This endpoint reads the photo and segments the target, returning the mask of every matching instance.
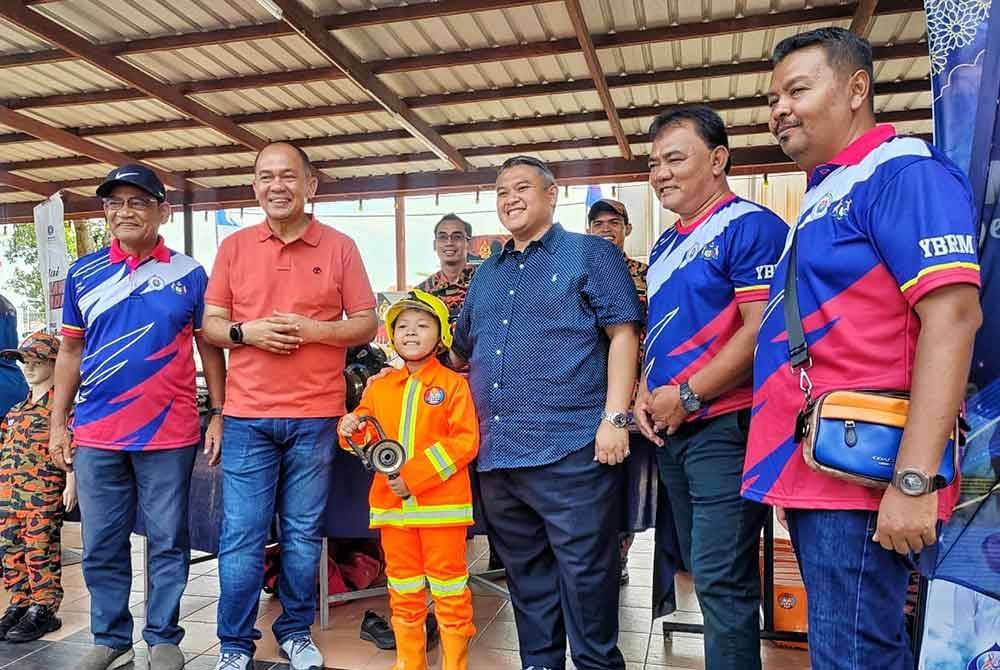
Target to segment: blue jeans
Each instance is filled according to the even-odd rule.
[[[82,565],[84,578],[91,596],[91,630],[96,644],[122,649],[132,646],[133,619],[129,611],[129,600],[132,578],[130,535],[134,527],[137,512],[142,512],[147,534],[149,592],[147,596],[147,618],[142,637],[150,646],[163,643],[178,644],[185,632],[178,626],[180,599],[187,585],[190,554],[188,526],[188,492],[197,447],[130,452],[83,447],[78,449],[74,461],[82,523],[83,549]]]
[[[219,554],[220,595],[217,620],[221,651],[253,654],[260,632],[255,629],[264,570],[264,551],[272,516],[278,512],[281,549],[279,596],[283,611],[272,627],[277,643],[308,633],[314,620],[317,600],[317,574],[321,552],[321,525],[329,488],[331,464],[337,448],[336,418],[278,418],[246,419],[227,416],[224,421],[222,452],[223,517]]]
[[[786,512],[791,537],[799,563],[807,594],[809,648],[812,667],[818,670],[913,670],[914,663],[905,624],[904,609],[908,581],[913,565],[909,558],[885,549],[871,540],[877,521],[877,513],[862,511],[790,510]]]
[[[748,413],[737,411],[709,419],[683,424],[673,435],[665,437],[665,447],[656,450],[661,479],[669,499],[684,562],[690,567],[704,622],[703,640],[707,670],[733,669],[748,670],[761,668],[759,632],[760,584],[758,545],[767,510],[765,506],[741,497],[740,490],[749,419]]]

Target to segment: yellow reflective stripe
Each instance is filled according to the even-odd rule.
[[[447,580],[439,580],[427,575],[427,580],[430,586],[430,590],[434,596],[447,596],[460,594],[466,589],[468,578],[467,574],[460,577]]]
[[[387,575],[387,580],[390,588],[398,593],[415,593],[423,590],[425,583],[425,575],[419,575],[418,576],[407,578],[394,578]]]
[[[406,509],[397,508],[393,509],[387,509],[371,508],[370,513],[370,525],[392,525],[396,526],[471,523],[473,519],[471,504],[461,504],[459,505],[444,505],[422,506]]]
[[[457,468],[453,460],[440,443],[436,443],[424,451],[428,457],[436,471],[442,480],[446,479],[457,472]]]
[[[403,399],[403,406],[400,421],[399,434],[400,440],[406,451],[408,460],[414,456],[414,443],[416,418],[422,384],[411,376],[404,388]]]

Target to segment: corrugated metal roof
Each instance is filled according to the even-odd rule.
[[[473,62],[383,74],[379,77],[401,98],[420,101],[421,97],[551,84],[555,92],[447,105],[415,103],[417,114],[433,126],[445,126],[444,139],[456,147],[482,153],[484,148],[575,141],[573,148],[545,149],[540,156],[555,161],[620,157],[582,52],[574,50],[575,33],[562,1],[547,2],[339,29],[333,32],[360,60],[371,63],[414,56],[459,55],[475,49],[554,43],[561,53]],[[180,90],[200,90],[188,97],[216,113],[230,116],[254,115],[245,129],[269,139],[317,138],[401,130],[398,121],[389,112],[373,111],[369,94],[344,77],[316,80],[316,69],[332,69],[330,62],[298,35],[255,32],[254,39],[122,54],[126,63]],[[623,111],[686,102],[751,101],[721,113],[729,126],[754,126],[767,122],[767,107],[751,102],[768,87],[767,57],[780,39],[825,22],[597,49],[626,134],[643,136],[652,117]],[[21,112],[54,126],[80,128],[142,124],[184,119],[186,114],[153,98],[91,103],[78,96],[131,88],[129,84],[82,60],[67,58],[52,62],[0,67],[0,100],[17,101]],[[96,43],[106,44],[277,23],[256,0],[62,0],[32,5],[32,9]],[[712,21],[844,5],[840,0],[581,0],[592,36],[613,35]],[[86,139],[128,154],[234,144],[232,138],[209,127],[89,135]],[[326,161],[427,153],[428,148],[415,138],[307,146],[313,160]],[[869,39],[877,46],[912,45],[926,38],[922,11],[876,16]],[[761,73],[696,78],[688,72],[682,81],[624,86],[620,78],[760,61]],[[252,166],[253,152],[248,150],[158,159],[155,164],[176,171]],[[319,17],[368,11],[377,19],[377,9],[427,3],[392,0],[306,0],[305,5]],[[925,79],[930,71],[927,57],[877,60],[875,78],[884,84]],[[327,169],[338,177],[448,170],[451,166],[437,159]],[[45,142],[3,142],[3,164],[73,155],[70,150]],[[0,56],[52,50],[46,42],[5,21],[0,21]],[[100,177],[108,166],[94,164],[20,172],[44,182]],[[541,127],[449,133],[448,125],[523,119],[548,116],[557,120]],[[930,91],[877,95],[878,111],[927,110],[930,106]],[[770,135],[742,130],[731,138],[732,147],[772,146]],[[211,187],[246,184],[246,175],[198,178],[198,183]],[[369,111],[316,117],[310,110],[354,104]],[[69,95],[62,105],[24,108],[21,99]],[[306,71],[301,82],[268,85],[266,75]],[[245,88],[205,91],[214,81],[251,77]],[[898,123],[900,131],[927,133],[931,125],[928,118]],[[477,155],[469,159],[475,167],[498,164],[502,155]],[[559,116],[592,112],[592,122],[559,123]],[[560,82],[585,82],[576,92],[557,89]],[[631,145],[638,154],[649,148],[643,140]],[[849,25],[846,8],[835,25]],[[20,132],[15,128],[0,128],[0,135]],[[281,119],[260,118],[273,111]]]

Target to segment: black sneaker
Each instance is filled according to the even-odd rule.
[[[440,638],[437,620],[433,612],[428,612],[426,619],[426,649],[429,651],[436,647],[439,642]]]
[[[11,642],[28,642],[36,640],[51,632],[59,629],[62,623],[51,608],[43,605],[32,605],[14,627],[7,632],[5,639]]]
[[[367,610],[364,615],[360,631],[360,639],[371,642],[379,649],[384,650],[391,650],[396,648],[396,643],[395,636],[388,623],[384,618],[371,610]]]
[[[16,606],[10,605],[0,620],[0,640],[4,640],[8,631],[10,631],[26,613],[29,609],[28,606]]]

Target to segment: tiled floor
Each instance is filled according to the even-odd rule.
[[[704,669],[701,636],[678,634],[665,643],[659,622],[650,620],[652,533],[637,536],[630,558],[631,583],[622,590],[620,645],[630,670]],[[14,670],[70,670],[92,640],[89,633],[89,599],[78,564],[64,569],[65,600],[61,609],[62,629],[37,642],[19,645],[0,642],[0,668]],[[327,667],[342,670],[390,670],[394,652],[380,651],[357,637],[364,610],[369,609],[388,615],[387,597],[379,597],[331,608],[331,626],[325,631],[314,625],[313,634],[326,659]],[[181,615],[186,634],[180,646],[188,657],[187,669],[212,670],[218,655],[215,622],[218,587],[215,560],[192,566],[189,585],[181,604]],[[510,605],[500,597],[474,592],[475,619],[478,631],[470,650],[470,670],[519,670],[517,639]],[[257,648],[256,669],[285,668],[269,626],[281,610],[277,600],[262,594],[258,627],[264,635]],[[143,600],[142,558],[138,551],[133,556],[134,580],[130,602],[136,621],[136,668],[146,668],[146,648],[141,639]],[[765,641],[762,650],[766,670],[798,670],[810,667],[804,651],[778,648]],[[679,579],[679,611],[670,618],[692,623],[700,623],[700,614],[688,579]],[[485,543],[477,542],[470,547],[469,558],[474,572],[484,569]],[[80,548],[77,524],[66,524],[63,541],[71,548]],[[439,651],[430,654],[431,668],[440,668]]]

